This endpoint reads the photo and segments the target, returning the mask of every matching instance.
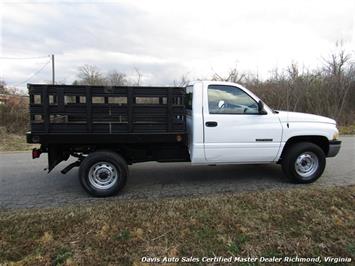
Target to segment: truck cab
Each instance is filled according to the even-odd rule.
[[[186,117],[187,123],[187,129],[189,133],[189,148],[192,164],[206,163],[217,164],[240,163],[263,163],[274,162],[277,158],[282,140],[283,130],[283,126],[279,119],[278,115],[265,105],[260,111],[260,99],[250,91],[243,87],[232,83],[222,82],[197,82],[191,85],[187,86],[186,93],[188,99],[192,99],[192,105],[186,105],[187,113]]]

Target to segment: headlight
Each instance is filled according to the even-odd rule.
[[[338,131],[334,133],[333,136],[333,140],[334,140],[338,139],[339,135],[339,132]]]

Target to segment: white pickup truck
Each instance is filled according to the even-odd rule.
[[[329,118],[310,114],[272,110],[250,91],[238,84],[225,82],[207,81],[195,81],[185,88],[167,87],[112,87],[64,86],[58,85],[48,86],[44,89],[39,85],[29,85],[31,118],[31,132],[27,132],[28,143],[40,143],[42,148],[33,150],[33,158],[39,157],[42,152],[48,152],[49,170],[71,155],[77,157],[78,161],[67,166],[61,173],[65,173],[75,166],[80,166],[79,178],[86,191],[95,196],[110,196],[116,194],[125,184],[128,174],[128,164],[147,161],[169,162],[188,161],[195,165],[240,164],[263,164],[274,163],[281,164],[286,176],[297,183],[310,183],[319,178],[323,172],[326,164],[326,157],[335,157],[339,151],[342,142],[338,140],[339,133],[334,120]],[[84,127],[79,127],[76,121],[81,120],[78,115],[81,106],[85,115]],[[67,105],[65,101],[66,94],[73,96],[75,90],[76,100]],[[66,114],[65,119],[59,123],[54,118],[58,118],[57,113]],[[119,105],[109,98],[119,96]],[[43,115],[42,120],[36,121],[35,115]],[[102,97],[102,101],[95,103],[94,97]],[[51,95],[56,106],[51,108]],[[40,95],[40,100],[35,103],[36,96]]]

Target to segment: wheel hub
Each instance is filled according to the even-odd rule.
[[[295,169],[297,173],[297,174],[306,179],[311,178],[311,177],[317,170],[319,166],[319,161],[317,156],[312,152],[304,152],[297,157],[295,164]]]
[[[98,189],[108,189],[112,187],[117,181],[118,177],[118,172],[116,168],[112,163],[106,162],[100,162],[91,166],[90,170],[89,171],[89,181],[92,186]]]
[[[103,180],[107,179],[109,177],[109,173],[105,171],[102,171],[98,174],[100,179]]]

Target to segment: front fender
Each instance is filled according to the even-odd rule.
[[[338,135],[339,132],[335,124],[325,123],[298,122],[290,122],[288,123],[284,122],[283,124],[282,122],[283,131],[282,142],[287,142],[287,140],[293,137],[300,136],[322,136],[326,138],[330,141],[334,139],[334,136]]]
[[[301,141],[307,141],[315,143],[322,147],[327,157],[331,157],[336,155],[339,151],[340,147],[339,148],[335,147],[330,148],[330,143],[337,137],[339,132],[335,124],[325,123],[296,122],[292,122],[286,123],[285,121],[282,125],[283,129],[282,140],[280,144],[280,148],[277,156],[275,161],[279,161],[281,158],[286,145],[290,142]]]

